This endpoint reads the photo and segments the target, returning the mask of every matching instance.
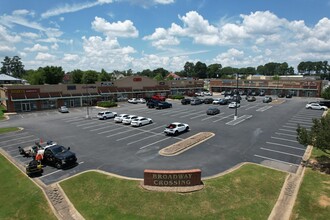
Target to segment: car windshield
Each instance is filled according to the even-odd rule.
[[[58,154],[59,153],[67,151],[65,150],[67,149],[62,146],[58,146],[60,145],[53,147],[52,150],[54,154]]]
[[[105,113],[101,112],[99,113],[97,114],[99,115],[103,115]]]

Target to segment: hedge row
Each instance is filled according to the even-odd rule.
[[[112,101],[101,101],[97,103],[97,106],[102,107],[108,107],[106,108],[111,107],[116,107],[117,105],[118,104]]]

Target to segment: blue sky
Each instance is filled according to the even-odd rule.
[[[45,1],[27,0],[0,0],[0,58],[2,62],[5,56],[11,57],[18,55],[27,69],[34,69],[47,66],[62,66],[66,72],[76,69],[101,71],[102,68],[109,72],[116,70],[126,70],[131,69],[135,72],[145,69],[154,69],[162,67],[170,71],[180,71],[187,61],[195,63],[200,60],[208,65],[219,62],[222,66],[243,67],[255,67],[271,62],[287,62],[296,69],[297,64],[303,61],[330,61],[330,0],[68,0]]]

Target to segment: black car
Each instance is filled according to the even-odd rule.
[[[42,162],[48,164],[52,166],[54,166],[59,169],[66,167],[75,165],[77,161],[76,154],[70,151],[70,147],[68,148],[66,148],[60,145],[53,145],[46,148],[45,148],[43,157]]]
[[[220,113],[220,110],[218,108],[212,107],[210,108],[206,111],[207,116],[208,115],[215,115]]]
[[[151,99],[148,101],[147,100],[146,106],[149,108],[155,108],[158,104],[160,101]]]
[[[205,98],[204,100],[204,104],[212,104],[214,100],[213,98]]]
[[[190,104],[191,100],[192,99],[186,98],[185,98],[181,100],[181,104],[184,105]]]
[[[229,100],[227,99],[221,99],[219,102],[220,105],[225,105],[229,104]]]
[[[160,102],[156,105],[156,109],[157,109],[172,108],[172,104],[167,102]]]
[[[282,93],[279,93],[278,96],[280,98],[284,98],[286,96]]]
[[[286,98],[292,98],[292,94],[286,94]]]

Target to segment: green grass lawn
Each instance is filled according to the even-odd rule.
[[[314,171],[310,168],[306,168],[305,175],[303,181],[298,194],[291,218],[292,219],[305,219],[307,220],[312,219],[323,220],[329,219],[330,213],[330,175],[328,174],[321,173],[318,171]],[[314,148],[312,154],[311,158],[315,158],[323,156],[329,157],[330,155],[323,152]]]
[[[9,127],[5,128],[0,128],[0,134],[7,133],[7,132],[11,132],[21,130],[17,127]]]
[[[40,219],[44,219],[51,220],[56,218],[49,206],[47,201],[44,196],[42,192],[29,178],[24,175],[14,166],[9,162],[0,154],[0,211],[0,219],[23,219],[25,220],[29,219],[33,220]]]
[[[182,194],[180,193],[147,191],[141,188],[138,181],[133,181],[121,179],[96,172],[88,172],[65,181],[60,184],[73,204],[86,219],[267,219],[278,197],[286,176],[285,173],[255,165],[248,164],[243,166],[239,169],[231,173],[211,180],[204,181],[205,189],[195,192]]]

